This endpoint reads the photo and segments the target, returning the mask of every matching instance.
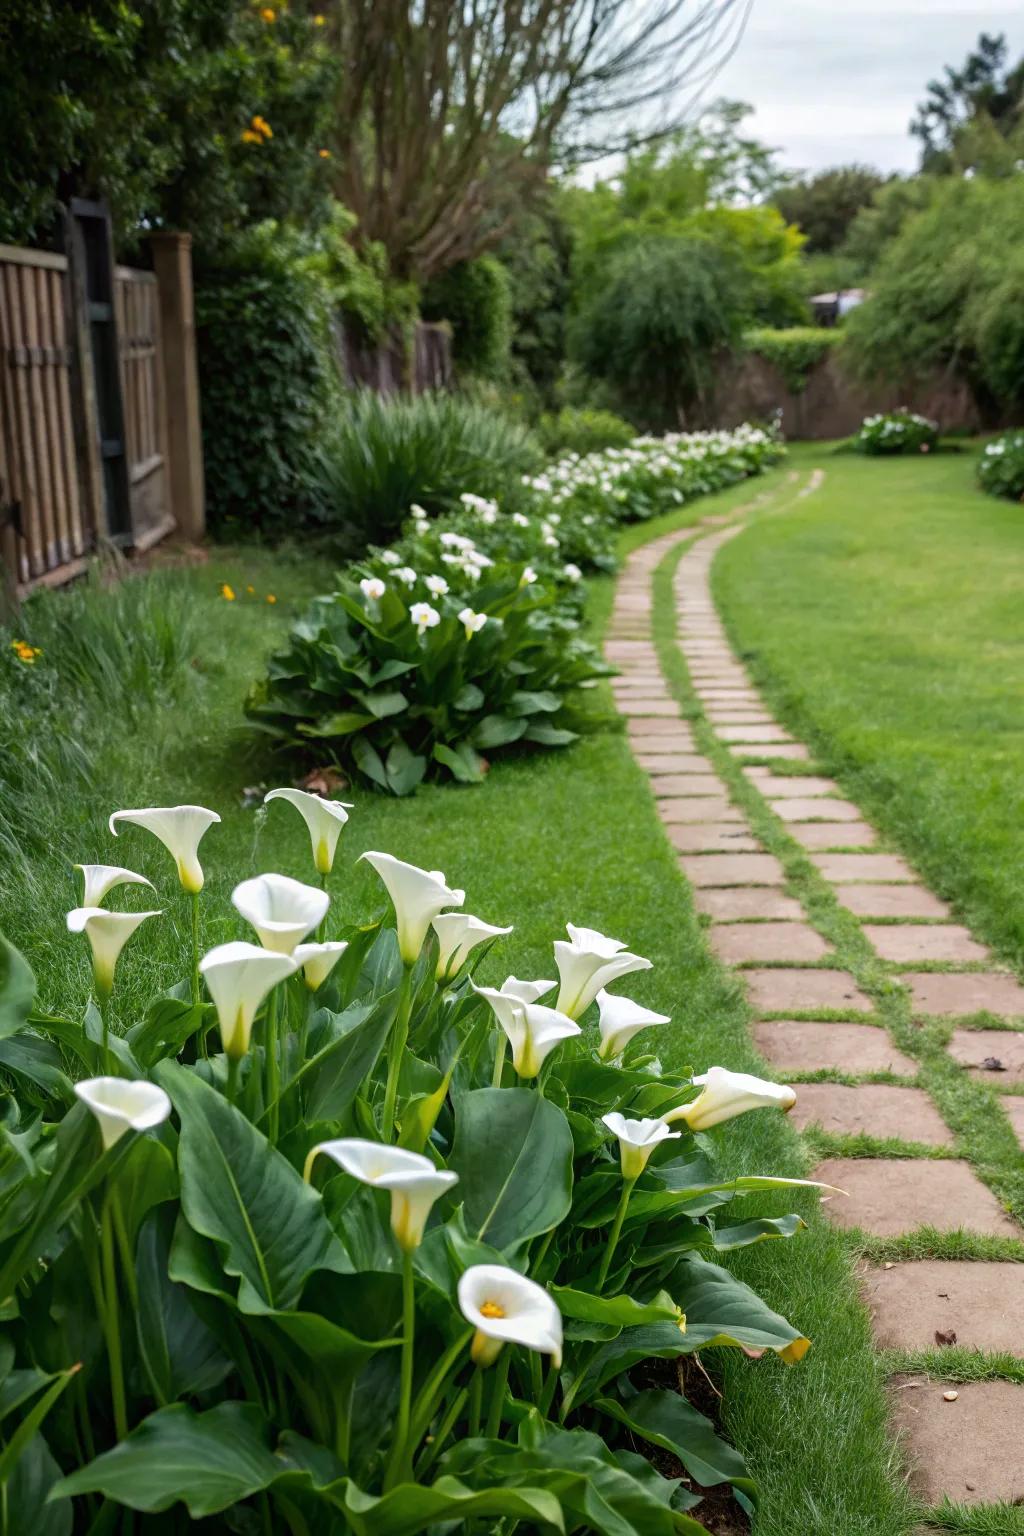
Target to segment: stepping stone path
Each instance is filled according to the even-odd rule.
[[[711,597],[710,570],[717,551],[743,528],[741,512],[662,536],[630,554],[618,585],[605,653],[622,671],[612,686],[637,763],[649,774],[652,795],[719,960],[736,968],[755,1014],[753,1041],[779,1079],[804,1081],[793,1116],[796,1127],[840,1143],[811,1175],[845,1192],[822,1195],[825,1218],[867,1240],[895,1240],[925,1227],[974,1239],[1002,1239],[1001,1258],[990,1261],[915,1259],[861,1263],[860,1277],[879,1349],[934,1353],[949,1345],[1024,1358],[1024,1232],[973,1169],[964,1148],[918,1080],[918,1063],[894,1043],[872,1000],[836,962],[835,953],[788,889],[784,865],[761,842],[706,752],[708,731],[731,754],[797,854],[803,851],[907,998],[916,1025],[946,1024],[949,1056],[971,1078],[1000,1093],[993,1114],[1004,1115],[1024,1154],[1024,989],[895,853],[879,847],[879,835],[833,780],[815,771],[810,749],[777,723],[730,644]],[[935,1372],[892,1377],[892,1416],[921,1505],[1024,1501],[1024,1386],[1003,1380],[952,1383]],[[690,543],[676,573],[677,640],[705,721],[698,741],[662,675],[651,633],[652,578],[662,559],[680,543]],[[895,1140],[905,1155],[860,1155],[877,1143],[886,1154]],[[843,1138],[868,1138],[851,1147],[856,1155],[843,1155]],[[801,495],[825,478],[817,471]]]

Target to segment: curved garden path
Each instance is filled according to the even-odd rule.
[[[806,478],[791,474],[780,497],[763,494],[730,516],[658,538],[631,554],[619,579],[605,653],[622,671],[612,684],[637,762],[644,770],[717,955],[741,975],[755,1019],[754,1040],[776,1077],[800,1084],[794,1120],[806,1134],[815,1176],[848,1192],[822,1202],[826,1217],[850,1233],[876,1338],[892,1377],[892,1414],[922,1507],[1024,1503],[1024,1232],[1003,1207],[995,1175],[956,1117],[956,1092],[964,1078],[1024,1084],[1024,1033],[1004,1026],[1024,1023],[1024,989],[890,850],[833,781],[816,771],[809,751],[774,720],[730,644],[711,595],[710,572],[717,550],[742,531],[748,514],[773,515],[821,487],[826,476],[818,470]],[[655,571],[684,544],[674,575],[675,643],[654,625]],[[1007,1119],[993,1133],[1024,1140],[1024,1094],[996,1100]]]

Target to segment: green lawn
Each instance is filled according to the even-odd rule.
[[[773,707],[920,870],[928,882],[1008,962],[1024,973],[1024,508],[980,493],[974,485],[975,453],[945,452],[927,459],[869,459],[806,447],[796,452],[797,463],[822,465],[828,475],[823,489],[777,518],[767,515],[723,550],[714,567],[714,587],[731,634]]]
[[[749,1042],[747,1009],[738,982],[712,960],[645,782],[621,735],[606,733],[564,751],[498,764],[481,788],[428,788],[400,802],[359,791],[331,882],[335,902],[347,914],[379,906],[380,888],[368,867],[353,862],[360,851],[376,847],[436,869],[467,889],[467,910],[517,929],[488,967],[493,976],[550,974],[552,943],[569,919],[614,934],[654,961],[654,971],[636,978],[630,994],[676,1020],[663,1036],[665,1061],[764,1070]],[[174,576],[194,601],[197,643],[194,663],[162,699],[128,723],[99,696],[81,701],[77,724],[97,763],[91,782],[74,796],[40,796],[36,812],[49,853],[30,889],[8,880],[0,891],[0,926],[30,955],[46,1003],[80,1008],[89,987],[85,948],[64,933],[64,912],[75,900],[66,859],[123,862],[153,877],[167,906],[159,945],[125,953],[118,1001],[122,1020],[132,1019],[157,980],[154,964],[185,971],[186,915],[161,848],[130,829],[115,843],[105,831],[106,816],[116,808],[194,800],[219,810],[225,821],[205,839],[204,944],[212,944],[244,932],[227,899],[234,883],[248,873],[275,868],[305,877],[309,843],[299,819],[279,805],[266,814],[244,806],[243,787],[277,782],[241,731],[241,698],[298,604],[330,578],[322,566],[255,553],[219,557],[214,564]],[[797,1206],[811,1221],[810,1231],[790,1243],[768,1243],[741,1256],[741,1272],[815,1341],[812,1351],[798,1367],[735,1358],[720,1364],[726,1424],[747,1455],[764,1493],[756,1536],[899,1536],[913,1526],[912,1509],[894,1474],[895,1452],[886,1426],[883,1384],[842,1239],[818,1216],[814,1197],[758,1202],[771,1214]],[[800,1140],[782,1117],[759,1112],[714,1135],[731,1167],[802,1175],[808,1162]],[[624,547],[784,484],[782,467],[753,487],[743,486],[622,537]],[[611,582],[594,585],[590,613],[599,628],[610,605]],[[229,581],[238,598],[228,603],[218,595],[221,581]],[[271,585],[278,601],[269,611],[264,596]],[[672,616],[661,609],[662,638]]]

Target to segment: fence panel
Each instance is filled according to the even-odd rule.
[[[66,260],[61,256],[0,246],[0,515],[4,522],[0,552],[19,585],[44,578],[79,560],[94,543],[95,530],[87,524],[79,491],[70,398],[70,357],[67,342],[65,299]]]
[[[159,297],[155,274],[118,266],[115,276],[115,297],[130,488],[133,544],[145,547],[172,527],[166,455],[166,432],[160,360]]]

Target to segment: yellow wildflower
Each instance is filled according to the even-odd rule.
[[[325,25],[327,19],[321,14],[317,14],[312,19],[314,26],[321,27]]]
[[[270,604],[275,604],[277,600],[276,596],[273,594],[267,594],[266,601]]]
[[[251,120],[251,128],[267,140],[273,138],[273,132],[269,124],[264,117],[256,113]]]
[[[241,137],[242,142],[252,144],[261,144],[264,142],[262,136],[258,133],[250,129],[247,129],[242,132]]]
[[[229,584],[225,583],[221,585],[220,593],[223,599],[227,601],[234,601],[236,595],[232,587]]]
[[[254,595],[255,589],[253,585],[247,585],[246,591],[250,595]]]
[[[325,148],[321,148],[318,152],[319,158],[324,159],[331,158],[331,152]]]
[[[33,665],[42,652],[41,648],[33,646],[22,640],[13,640],[10,645],[18,659],[24,664]]]
[[[276,22],[276,12],[270,7],[265,7],[260,10],[260,17],[265,23],[270,24]]]

